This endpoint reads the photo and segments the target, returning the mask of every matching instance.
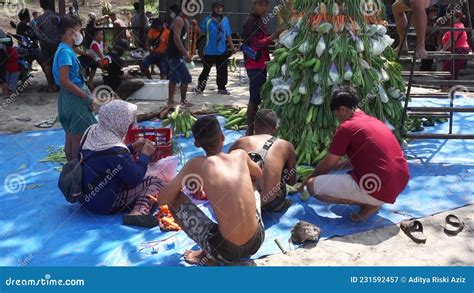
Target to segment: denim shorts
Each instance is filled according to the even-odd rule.
[[[185,84],[189,84],[193,81],[192,80],[191,76],[185,62],[183,58],[175,58],[167,57],[169,74],[168,75],[170,81],[176,83]]]
[[[158,54],[154,54],[152,53],[145,57],[140,66],[140,67],[142,71],[149,68],[151,64],[153,64],[158,66],[160,71],[160,75],[167,75],[168,73],[168,64],[166,55]]]
[[[249,80],[250,99],[249,100],[250,102],[258,105],[261,101],[261,94],[260,94],[262,86],[263,86],[267,79],[267,74],[266,69],[247,69],[247,72]]]

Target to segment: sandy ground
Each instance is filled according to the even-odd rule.
[[[45,79],[40,67],[35,64],[35,67],[38,71],[33,72],[33,76],[18,96],[0,97],[0,132],[14,133],[31,130],[40,130],[34,125],[47,119],[53,118],[57,116],[57,93],[43,93],[38,92],[38,88],[45,83]],[[216,74],[214,68],[211,72],[206,91],[203,95],[196,95],[191,92],[192,88],[196,85],[199,74],[201,73],[202,67],[198,65],[191,71],[193,78],[193,85],[189,87],[187,98],[192,105],[192,110],[200,110],[205,103],[245,106],[248,101],[248,84],[241,81],[240,76],[246,78],[246,74],[245,69],[237,67],[237,72],[229,72],[229,82],[227,88],[233,94],[229,96],[217,95]],[[132,101],[137,104],[139,113],[145,113],[157,111],[162,106],[166,104],[165,98],[157,97],[158,101]],[[420,88],[413,88],[413,93],[435,93],[440,91]],[[101,72],[99,70],[96,75],[95,82],[96,87],[102,83]],[[175,102],[180,100],[178,93],[175,97]],[[241,53],[237,55],[237,60],[241,59]],[[53,127],[60,127],[59,122]],[[137,67],[132,67],[128,69],[136,69]],[[153,78],[159,78],[157,75]]]
[[[470,266],[474,265],[474,237],[473,222],[474,206],[470,205],[451,211],[427,217],[421,219],[427,239],[426,244],[416,244],[401,231],[398,226],[391,226],[343,237],[336,237],[314,244],[310,244],[287,254],[278,254],[254,261],[251,265],[264,266]],[[454,214],[463,219],[465,224],[463,231],[456,236],[447,236],[443,230],[445,218],[448,214]]]
[[[33,76],[28,84],[18,96],[8,96],[0,98],[0,132],[14,133],[31,130],[40,130],[34,125],[47,119],[57,117],[57,93],[48,93],[38,92],[38,88],[45,83],[45,79],[40,67],[36,66],[37,71],[33,72]],[[210,77],[206,91],[203,95],[196,95],[191,92],[194,85],[189,87],[189,91],[187,97],[188,101],[193,104],[192,110],[200,110],[204,103],[245,106],[248,100],[248,85],[240,83],[238,68],[237,72],[230,72],[229,77],[228,90],[233,94],[230,96],[217,95],[217,88],[215,78],[215,71],[213,70]],[[166,104],[166,99],[157,97],[158,101],[132,101],[138,105],[138,113],[156,112],[162,106]],[[197,84],[197,80],[202,68],[198,66],[191,72],[192,74],[194,83]],[[101,75],[100,71],[96,74],[95,83],[96,86],[102,84]],[[180,100],[178,93],[175,97],[175,102]],[[53,127],[60,127],[59,122]],[[243,68],[241,74],[246,75]],[[128,69],[135,69],[133,66]],[[159,78],[157,75],[153,78]]]

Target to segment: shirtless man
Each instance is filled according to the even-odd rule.
[[[257,252],[264,240],[264,229],[260,213],[260,196],[254,189],[252,178],[256,181],[262,178],[262,172],[258,165],[251,160],[245,151],[237,150],[229,154],[222,153],[224,137],[217,119],[213,116],[205,116],[197,120],[192,129],[196,147],[202,147],[205,151],[207,156],[190,159],[180,172],[158,195],[158,204],[163,205],[167,204],[181,228],[203,249],[198,251],[187,250],[184,255],[185,261],[191,264],[209,265],[217,262],[229,263],[239,259],[249,257]],[[217,224],[210,219],[182,193],[184,187],[192,191],[200,191],[201,185],[210,202],[217,220]]]
[[[413,15],[412,17],[414,26],[416,31],[417,40],[416,57],[420,59],[426,59],[427,53],[425,46],[425,42],[427,27],[427,15],[425,9],[438,3],[441,0],[398,0],[392,5],[392,9],[395,20],[400,42],[398,50],[408,51],[408,47],[406,39],[404,40],[407,30],[408,21],[405,13],[408,11],[412,11]]]
[[[257,112],[254,127],[255,135],[251,136],[246,136],[239,139],[231,146],[230,151],[238,149],[245,150],[253,159],[257,156],[256,161],[262,160],[263,178],[262,189],[260,190],[262,207],[267,210],[277,212],[281,212],[287,209],[291,205],[291,201],[286,198],[286,184],[294,185],[297,180],[295,165],[296,165],[296,156],[294,147],[290,142],[276,138],[277,128],[277,115],[273,110],[267,109],[263,109]]]

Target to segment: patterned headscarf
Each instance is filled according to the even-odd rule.
[[[135,116],[137,109],[136,105],[120,100],[115,100],[110,103],[102,106],[99,111],[99,123],[91,126],[89,131],[88,131],[86,140],[83,146],[83,150],[101,151],[115,147],[127,147],[124,143],[124,138],[130,126],[135,120]]]

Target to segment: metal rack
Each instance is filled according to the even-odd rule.
[[[454,28],[453,22],[455,22],[451,16],[451,27],[433,27],[434,30],[443,32],[450,31],[454,34],[451,35],[451,52],[428,52],[428,58],[440,60],[452,60],[451,76],[451,80],[427,79],[417,79],[417,77],[425,77],[429,74],[440,77],[446,76],[444,72],[423,72],[415,71],[415,64],[417,63],[416,54],[416,50],[409,53],[413,54],[409,73],[404,71],[404,76],[408,75],[408,82],[403,113],[400,125],[400,131],[406,138],[415,139],[423,138],[424,139],[474,139],[474,134],[453,134],[452,130],[454,113],[474,113],[474,107],[466,107],[460,108],[454,107],[455,92],[451,91],[449,95],[430,95],[429,98],[445,99],[449,99],[449,107],[411,107],[408,105],[411,98],[425,98],[428,96],[422,95],[411,95],[411,89],[414,84],[421,85],[430,85],[435,84],[443,86],[458,86],[463,88],[474,87],[474,80],[455,80],[455,59],[463,59],[474,60],[474,54],[464,55],[455,53],[455,43],[454,32],[461,32],[465,31],[474,34],[471,18],[469,18],[469,27],[464,29]],[[418,134],[406,133],[404,127],[405,121],[409,117],[441,117],[449,119],[449,133],[445,134],[436,134],[430,133]],[[466,6],[468,16],[471,15],[468,0],[463,0],[459,2]],[[407,32],[402,41],[406,40],[411,21],[410,18],[407,28]]]

